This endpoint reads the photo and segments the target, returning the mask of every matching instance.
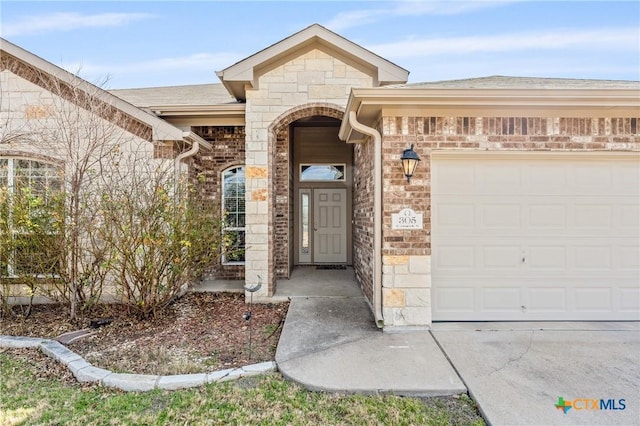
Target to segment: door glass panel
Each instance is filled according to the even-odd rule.
[[[301,252],[305,254],[309,253],[309,193],[302,193],[301,196],[301,246]]]

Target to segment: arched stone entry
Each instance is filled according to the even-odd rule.
[[[338,105],[326,103],[312,103],[298,106],[280,115],[269,127],[269,145],[272,194],[272,204],[270,208],[273,213],[273,226],[271,246],[272,250],[271,260],[273,265],[275,278],[289,278],[293,265],[294,210],[294,173],[292,159],[292,144],[291,125],[297,121],[313,117],[327,117],[342,121],[344,109]]]

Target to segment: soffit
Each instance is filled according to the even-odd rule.
[[[326,51],[334,51],[365,68],[370,70],[377,85],[403,84],[407,81],[409,72],[393,63],[317,24],[314,24],[291,36],[223,70],[216,73],[231,95],[242,101],[246,99],[246,86],[257,87],[257,79],[260,73],[287,57],[316,45]]]

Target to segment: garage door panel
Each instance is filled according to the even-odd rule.
[[[535,313],[548,313],[553,312],[557,313],[565,312],[567,309],[567,289],[554,286],[551,288],[530,286],[525,289],[525,297],[524,295],[526,309],[528,314]]]
[[[600,314],[595,319],[635,319],[638,313],[640,293],[637,287],[603,287],[601,282],[585,279],[584,286],[573,288],[562,287],[563,282],[559,280],[542,281],[530,280],[517,283],[499,279],[482,281],[460,278],[455,287],[434,289],[434,310],[447,315],[440,320],[477,320],[479,314],[494,317],[500,320],[543,320],[547,319],[564,320],[576,319],[581,320],[593,319],[590,314],[595,313]]]
[[[439,162],[437,154],[432,157],[432,250],[433,320],[615,320],[638,319],[640,306],[640,159],[636,154],[623,159],[619,154],[615,161],[580,155],[537,155],[533,158],[516,154],[504,160],[485,160],[467,155],[462,160],[451,157]],[[461,175],[453,186],[441,178],[452,174],[444,171],[449,166]],[[462,181],[470,185],[461,189]]]
[[[573,248],[573,267],[578,271],[583,271],[587,270],[592,271],[612,271],[611,263],[612,258],[611,253],[611,247],[605,246],[578,246]]]
[[[453,228],[457,229],[464,228],[471,228],[475,227],[475,205],[470,203],[460,203],[450,202],[439,207],[437,214],[438,220],[438,227],[443,228]]]
[[[508,287],[493,287],[489,285],[482,287],[479,292],[480,300],[480,310],[484,312],[514,312],[519,313],[522,309],[522,294],[520,288]]]
[[[615,248],[614,251],[615,254],[614,259],[617,260],[616,264],[619,269],[637,273],[640,269],[640,247],[636,246],[624,246],[622,245]]]
[[[435,289],[436,294],[434,308],[436,310],[447,313],[462,313],[473,314],[476,310],[475,304],[476,300],[475,291],[475,287],[471,286],[465,287],[457,286],[453,288],[441,288]]]
[[[638,313],[640,310],[640,289],[632,287],[628,287],[624,288],[619,288],[619,310],[625,312]]]
[[[480,208],[481,216],[480,226],[485,228],[498,229],[519,229],[521,226],[521,206],[518,204],[495,204],[490,202],[485,204]]]
[[[522,186],[522,169],[517,165],[507,163],[499,161],[495,161],[487,164],[477,164],[475,168],[476,176],[476,180],[481,188],[489,187],[498,189],[502,192],[518,192]]]
[[[636,165],[638,164],[627,163],[621,164],[616,168],[617,174],[615,175],[616,183],[616,190],[613,194],[638,196],[640,192],[640,168]]]
[[[574,290],[574,310],[577,312],[610,312],[613,310],[612,301],[612,289],[609,287],[603,287],[599,288],[578,288]]]
[[[541,187],[556,188],[556,190],[562,190],[565,186],[567,182],[567,166],[561,163],[541,163],[523,165],[524,175],[524,180],[525,190],[534,190]]]
[[[572,194],[578,195],[585,194],[587,195],[599,190],[605,191],[613,186],[614,164],[610,163],[605,163],[594,161],[581,162],[571,165],[568,184],[572,189]]]
[[[475,248],[472,246],[443,246],[438,256],[434,259],[435,263],[440,271],[449,271],[458,272],[466,270],[473,270],[475,266]]]
[[[520,268],[522,248],[518,245],[484,245],[477,248],[480,252],[480,263],[479,267],[483,269],[502,270],[517,270]]]
[[[459,194],[471,194],[475,192],[476,181],[476,173],[474,168],[467,165],[453,162],[444,167],[440,168],[437,170],[432,170],[432,179],[448,183],[444,186],[437,188],[432,188],[432,194],[444,195]]]
[[[525,265],[528,269],[536,271],[552,271],[555,273],[566,270],[567,265],[567,247],[560,245],[533,245],[526,250]]]
[[[566,227],[567,206],[555,204],[534,204],[530,203],[527,205],[528,213],[528,226],[539,229],[550,229],[556,231]]]
[[[640,206],[636,205],[631,204],[627,205],[621,205],[619,208],[619,221],[617,221],[619,228],[625,231],[630,232],[639,232],[640,228]]]
[[[589,228],[587,229],[597,228],[609,230],[612,224],[612,209],[610,205],[592,204],[574,204],[572,222],[576,228]]]

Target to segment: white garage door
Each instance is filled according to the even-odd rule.
[[[608,154],[580,153],[528,153],[499,155],[432,153],[432,311],[434,320],[638,320],[640,316],[640,156],[636,153]]]

